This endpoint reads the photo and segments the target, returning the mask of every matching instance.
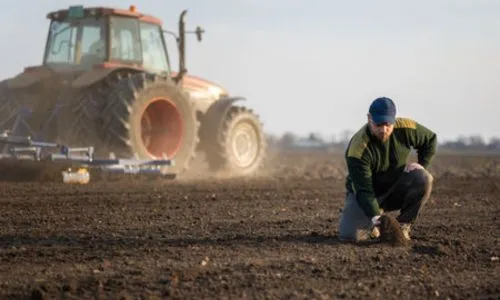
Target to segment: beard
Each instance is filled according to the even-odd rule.
[[[377,137],[380,141],[385,142],[389,139],[390,135],[391,134],[388,134],[380,133],[376,135]]]

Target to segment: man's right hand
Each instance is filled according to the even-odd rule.
[[[380,224],[380,220],[379,220],[381,216],[379,215],[377,216],[372,217],[371,221],[374,226],[378,226]]]

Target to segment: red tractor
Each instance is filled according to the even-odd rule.
[[[42,65],[25,68],[21,74],[0,83],[0,130],[7,130],[16,135],[27,135],[40,140],[51,140],[75,147],[94,145],[97,154],[142,158],[169,158],[175,162],[175,167],[169,167],[169,171],[179,174],[187,169],[196,152],[203,152],[211,170],[228,172],[234,175],[246,175],[255,172],[262,163],[266,150],[266,142],[261,123],[257,115],[243,106],[235,106],[235,102],[244,98],[230,96],[224,88],[206,80],[188,75],[185,65],[185,34],[194,33],[201,42],[203,30],[199,27],[193,32],[186,32],[184,22],[186,11],[181,12],[179,23],[179,34],[175,35],[179,54],[179,72],[172,72],[164,33],[172,33],[162,29],[162,20],[139,12],[132,5],[128,10],[103,7],[72,6],[67,9],[49,12],[50,26]]]

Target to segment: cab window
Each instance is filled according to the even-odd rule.
[[[122,17],[113,17],[110,19],[111,33],[110,39],[111,43],[111,48],[110,59],[131,62],[142,62],[140,35],[139,37],[139,27],[138,20],[134,18]]]
[[[169,66],[163,40],[163,35],[160,26],[155,24],[140,22],[140,29],[142,46],[143,58],[143,62],[144,68],[156,73],[169,72]]]
[[[103,61],[105,58],[105,47],[104,22],[102,19],[81,19],[74,21],[65,20],[61,21],[55,20],[51,22],[49,36],[45,58],[45,63],[52,64],[78,64],[87,58],[92,57],[95,62]]]

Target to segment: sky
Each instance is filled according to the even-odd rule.
[[[50,11],[76,4],[120,7],[125,9],[132,3],[141,12],[154,15],[164,20],[165,29],[176,30],[179,13],[184,9],[189,10],[186,20],[188,29],[194,29],[198,24],[206,30],[202,43],[198,43],[193,35],[187,38],[187,67],[189,73],[217,82],[223,86],[233,95],[246,97],[244,104],[258,112],[268,133],[281,134],[288,131],[303,135],[314,132],[328,139],[345,131],[355,131],[366,122],[366,114],[372,100],[383,95],[396,101],[399,116],[412,118],[437,133],[440,141],[452,140],[460,136],[481,135],[487,140],[494,136],[499,137],[500,81],[500,1],[494,0],[354,0],[348,1],[326,0],[193,0],[171,1],[146,0],[127,3],[122,0],[95,1],[41,0],[18,0],[11,2],[0,11],[4,24],[0,29],[2,42],[3,60],[0,75],[1,79],[17,75],[25,66],[41,64],[49,24],[45,15]],[[174,39],[167,37],[171,59],[176,60]]]

